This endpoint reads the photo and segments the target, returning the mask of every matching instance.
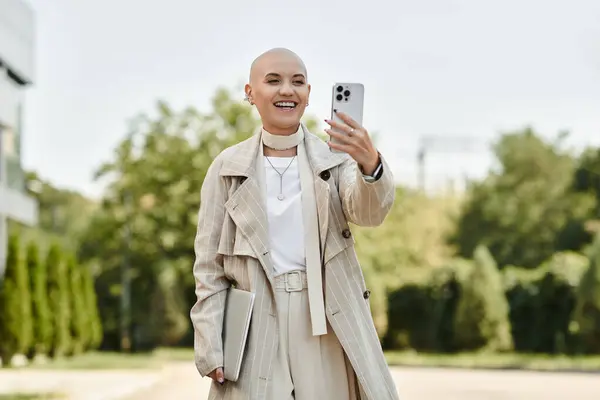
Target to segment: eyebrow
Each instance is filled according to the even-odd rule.
[[[269,73],[267,73],[264,78],[272,76],[273,77],[281,77],[281,75],[277,73],[273,72]],[[293,75],[293,78],[297,78],[300,77],[306,79],[305,75],[301,73],[297,73]]]

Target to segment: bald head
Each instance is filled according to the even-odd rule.
[[[307,81],[307,73],[305,65],[302,60],[296,53],[284,48],[275,48],[265,52],[256,58],[251,66],[249,80],[244,89],[247,101],[258,109],[264,129],[273,134],[290,134],[297,131],[301,118],[308,103],[311,88]]]
[[[249,79],[250,82],[256,81],[256,79],[262,79],[265,75],[270,73],[270,69],[278,65],[283,63],[287,64],[292,63],[296,63],[299,68],[306,78],[307,70],[305,65],[301,58],[294,52],[286,48],[273,48],[261,54],[252,62],[250,70]]]

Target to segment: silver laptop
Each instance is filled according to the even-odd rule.
[[[254,301],[255,297],[255,293],[250,292],[238,289],[234,287],[229,287],[226,302],[223,329],[224,369],[224,378],[230,381],[237,381],[239,375],[247,340]]]

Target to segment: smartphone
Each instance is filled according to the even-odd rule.
[[[359,124],[363,125],[364,91],[364,85],[360,83],[335,83],[332,88],[331,115],[331,120],[344,123],[336,114],[336,111],[340,111],[348,115]],[[336,143],[336,140],[330,137],[331,143]],[[340,151],[333,149],[330,150],[335,153],[340,153]],[[340,130],[338,130],[331,128],[337,132]],[[343,134],[347,132],[339,132]]]

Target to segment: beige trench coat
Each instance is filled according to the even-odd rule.
[[[222,364],[223,356],[221,337],[226,291],[233,281],[240,288],[256,294],[247,348],[238,382],[212,383],[209,400],[270,400],[272,370],[276,358],[278,342],[276,310],[272,289],[273,267],[269,252],[266,213],[255,174],[255,159],[260,142],[258,133],[250,138],[225,150],[216,157],[208,171],[201,192],[201,202],[195,246],[196,258],[193,269],[196,285],[197,300],[190,313],[195,333],[195,360],[198,371],[203,377]],[[324,273],[324,289],[327,319],[341,343],[358,379],[362,400],[386,400],[399,399],[381,348],[370,311],[369,294],[354,248],[354,242],[348,222],[362,226],[376,226],[381,224],[392,206],[395,196],[395,187],[392,174],[383,158],[383,175],[374,183],[365,182],[353,159],[345,155],[332,153],[320,138],[307,132],[305,142],[309,161],[315,177],[315,191],[319,219]]]

